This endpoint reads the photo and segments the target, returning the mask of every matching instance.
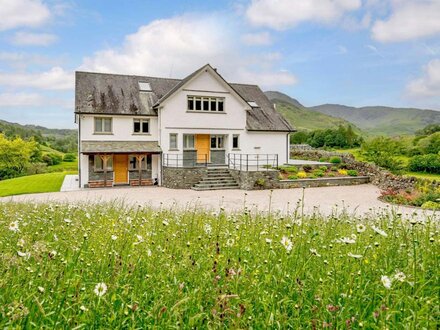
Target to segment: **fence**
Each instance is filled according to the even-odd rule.
[[[163,154],[162,164],[166,167],[206,167],[208,163],[208,154],[197,155],[175,154]]]
[[[254,171],[267,170],[278,167],[278,154],[239,154],[229,153],[228,156],[228,167],[232,169],[243,171]]]

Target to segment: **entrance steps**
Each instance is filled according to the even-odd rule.
[[[210,190],[236,189],[239,189],[239,186],[235,180],[230,173],[227,167],[208,167],[207,172],[207,176],[201,179],[201,181],[194,185],[191,189],[199,191]]]

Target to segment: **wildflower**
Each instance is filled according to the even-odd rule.
[[[234,245],[235,242],[234,239],[230,238],[226,241],[226,246],[230,247]]]
[[[352,237],[351,238],[349,237],[342,237],[344,238],[336,239],[335,242],[339,243],[352,244],[356,243],[356,239]]]
[[[398,280],[400,282],[404,282],[406,278],[406,276],[403,272],[399,272],[395,274],[393,278],[396,280]]]
[[[384,237],[386,237],[389,235],[386,232],[379,228],[375,226],[372,226],[372,229],[378,234]]]
[[[105,283],[101,282],[102,283],[99,283],[95,286],[94,291],[95,294],[100,297],[104,295],[107,291],[107,285]]]
[[[272,239],[266,238],[265,241],[267,244],[271,244],[272,243]]]
[[[117,238],[117,236],[116,235],[112,235],[111,238],[112,240],[116,240]]]
[[[18,256],[22,257],[27,260],[28,259],[30,258],[30,254],[29,252],[25,252],[17,251]]]
[[[25,243],[25,240],[22,238],[18,240],[17,245],[19,247],[24,247]]]
[[[65,223],[71,223],[72,221],[70,219],[66,218],[64,220]]]
[[[358,233],[361,233],[365,231],[366,230],[366,226],[362,224],[358,224],[356,227]]]
[[[10,223],[9,226],[9,230],[13,231],[14,232],[18,232],[19,230],[19,228],[18,221],[14,221]]]
[[[363,255],[357,254],[353,254],[350,252],[349,251],[348,256],[356,259],[359,259],[363,257]]]
[[[50,259],[52,259],[56,257],[57,253],[57,251],[53,250],[48,254],[50,255],[48,255]]]
[[[83,304],[81,307],[80,305],[80,310],[84,312],[88,311],[88,307],[87,309]]]
[[[206,234],[209,235],[211,234],[212,228],[210,224],[205,224],[204,229]]]
[[[392,282],[390,278],[388,276],[384,275],[381,276],[381,281],[385,288],[390,289],[391,287]]]
[[[162,223],[164,226],[168,226],[169,224],[169,222],[165,220],[163,220]]]
[[[44,293],[45,291],[44,287],[38,286],[38,290],[40,293]]]
[[[316,257],[321,257],[321,256],[317,251],[316,249],[309,249],[310,253],[313,255],[318,256]]]
[[[152,254],[152,252],[149,248],[147,251],[147,255],[149,258]]]
[[[285,247],[286,251],[290,252],[292,250],[293,246],[293,245],[290,239],[285,236],[283,236],[281,242],[281,244]]]

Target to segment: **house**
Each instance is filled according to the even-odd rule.
[[[287,163],[289,150],[289,135],[294,129],[274,108],[272,104],[257,85],[227,83],[216,70],[208,64],[181,80],[155,77],[84,72],[76,72],[75,105],[75,121],[78,125],[79,143],[79,187],[99,187],[119,185],[151,185],[155,184],[174,187],[184,187],[200,178],[206,169],[216,165],[245,171]],[[178,180],[182,183],[169,182]]]

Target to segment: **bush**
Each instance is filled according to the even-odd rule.
[[[259,187],[264,187],[265,183],[265,179],[261,178],[260,178],[256,180],[255,185]]]
[[[52,153],[48,153],[42,157],[42,159],[48,166],[53,165],[57,165],[61,163],[62,161],[62,156],[57,154]]]
[[[330,177],[335,177],[335,174],[331,172],[332,173],[328,173],[327,176]]]
[[[440,174],[440,155],[436,154],[427,154],[429,155],[424,155],[416,156],[412,157],[409,162],[409,168],[411,171],[418,172],[424,172]]]
[[[329,169],[333,172],[337,172],[338,171],[338,167],[334,166],[333,166]]]
[[[328,169],[328,167],[326,166],[320,166],[319,169],[324,172],[326,172]]]
[[[325,157],[321,157],[319,160],[319,162],[328,162],[329,160],[329,158]]]
[[[46,173],[47,171],[47,164],[45,163],[30,163],[26,168],[26,174],[29,175],[39,174]]]
[[[348,170],[346,171],[349,176],[354,176],[352,177],[358,176],[358,172],[355,170]]]
[[[324,172],[322,170],[318,169],[317,169],[313,171],[313,175],[316,177],[322,177],[324,176]]]
[[[283,167],[283,170],[288,173],[296,173],[298,172],[298,168],[295,166],[287,166]]]
[[[312,166],[310,165],[303,165],[302,167],[305,172],[310,172],[312,170]]]
[[[430,201],[423,203],[421,207],[423,208],[421,209],[423,209],[440,210],[440,203],[435,202],[431,201]]]
[[[65,162],[74,162],[76,159],[76,155],[72,153],[68,153],[64,155],[63,160]]]
[[[297,173],[297,177],[300,178],[307,178],[307,173],[303,171],[301,171]]]
[[[340,164],[342,161],[340,157],[334,156],[330,158],[330,163],[335,164]]]
[[[298,176],[296,175],[289,175],[288,178],[290,180],[297,180],[298,178]]]
[[[339,169],[338,172],[340,175],[344,175],[344,176],[348,175],[348,174],[347,170],[343,169]]]

